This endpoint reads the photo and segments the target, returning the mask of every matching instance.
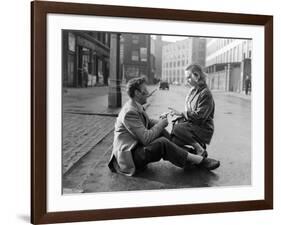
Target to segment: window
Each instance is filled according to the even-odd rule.
[[[69,33],[68,40],[68,46],[69,50],[75,52],[75,35],[73,33]]]
[[[123,43],[124,41],[124,36],[122,34],[120,37],[120,42]]]
[[[127,66],[129,67],[125,67],[125,73],[127,78],[129,78],[138,77],[139,75],[139,68],[137,67],[131,66]]]
[[[226,54],[226,62],[229,62],[229,51],[227,51]]]
[[[132,35],[132,43],[134,44],[138,44],[139,42],[139,36],[137,35]]]
[[[132,52],[132,61],[139,61],[139,52],[135,50],[133,51]]]
[[[142,62],[146,62],[147,60],[147,48],[140,48],[140,57]]]

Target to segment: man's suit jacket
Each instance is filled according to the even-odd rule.
[[[159,137],[165,127],[161,124],[157,124],[155,120],[151,120],[143,109],[141,105],[136,102],[130,99],[123,107],[120,112],[116,121],[115,126],[114,134],[113,149],[110,161],[108,166],[112,171],[121,173],[130,176],[134,174],[136,170],[133,160],[131,151],[135,148],[138,143],[144,146],[149,144],[158,137]]]

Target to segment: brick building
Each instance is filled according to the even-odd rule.
[[[65,30],[62,32],[63,40],[63,55],[62,59],[63,86],[66,87],[84,87],[96,85],[108,85],[109,69],[110,43],[110,34],[105,32],[76,31],[69,30]],[[88,74],[88,77],[85,75]]]
[[[151,60],[151,44],[150,35],[134,34],[121,34],[121,61],[123,80],[124,78],[126,82],[132,78],[142,76],[146,77],[149,83],[153,83],[154,76],[153,71],[154,66],[150,64],[156,60]]]

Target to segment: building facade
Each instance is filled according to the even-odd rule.
[[[120,51],[121,59],[121,67],[123,78],[126,82],[131,79],[137,77],[143,76],[147,78],[148,83],[153,83],[154,77],[153,71],[154,66],[151,66],[151,62],[155,62],[155,60],[151,60],[151,44],[150,35],[132,34],[121,34],[121,47]]]
[[[194,63],[200,64],[203,68],[205,66],[206,46],[206,39],[200,38],[191,37],[183,40],[168,44],[163,47],[162,56],[162,80],[168,81],[170,83],[176,82],[180,84],[184,82],[184,76],[186,67],[191,64]]]
[[[162,40],[162,36],[158,35],[157,34],[155,38],[151,38],[151,53],[154,57],[155,55],[155,73],[154,75],[155,79],[160,80],[162,76],[162,57],[163,47],[166,45],[170,44],[170,42],[164,41]]]
[[[86,87],[96,85],[108,85],[109,69],[110,45],[110,34],[105,32],[72,31],[68,30],[64,30],[62,34],[63,38],[63,58],[62,56],[63,64],[62,72],[63,80],[63,87]]]
[[[245,87],[245,80],[247,76],[251,78],[251,69],[252,47],[252,40],[238,39],[226,39],[212,38],[207,40],[207,46],[206,67],[205,69],[208,74],[207,79],[208,84],[211,89],[215,89],[227,91],[240,92],[244,91]]]

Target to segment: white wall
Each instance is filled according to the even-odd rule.
[[[1,211],[0,224],[27,224],[29,221],[30,203],[30,178],[29,174],[30,166],[30,2],[26,0],[12,0],[4,1],[1,5],[1,61],[1,114],[0,118],[1,122],[1,158],[0,162],[1,170],[0,201]],[[276,116],[278,109],[280,114],[280,103],[279,96],[281,96],[280,90],[277,85],[281,84],[280,79],[281,71],[280,58],[280,43],[281,15],[278,11],[280,7],[277,6],[278,1],[274,0],[261,0],[257,1],[251,0],[214,0],[210,1],[204,0],[189,1],[183,0],[90,0],[87,1],[77,0],[74,2],[84,2],[102,4],[108,4],[185,9],[194,10],[217,11],[259,14],[269,14],[274,15],[274,35],[275,41],[274,45],[275,49],[274,55],[275,59],[274,72],[275,99],[274,106]],[[277,224],[278,217],[281,217],[280,181],[281,163],[281,140],[276,137],[280,135],[280,115],[274,117],[275,140],[274,169],[275,199],[274,210],[268,211],[243,212],[201,215],[183,216],[124,220],[93,222],[89,222],[84,224],[108,224],[125,225],[130,224],[141,225],[145,223],[154,224],[188,224],[197,225],[201,224],[216,225],[222,225],[226,224],[231,225],[243,224],[252,225],[262,224],[273,225]]]

